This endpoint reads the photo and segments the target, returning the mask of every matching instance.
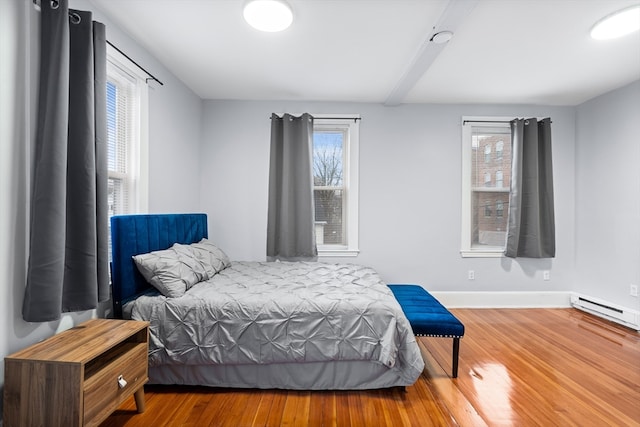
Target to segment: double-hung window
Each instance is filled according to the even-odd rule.
[[[506,214],[509,204],[511,168],[511,143],[510,118],[500,117],[464,117],[462,128],[462,208],[461,251],[462,257],[501,257],[505,248],[508,216]]]
[[[107,133],[108,155],[108,201],[109,217],[120,214],[147,212],[148,189],[148,88],[146,82],[146,76],[138,67],[112,47],[108,45],[107,56]]]
[[[356,256],[358,252],[358,161],[359,115],[342,115],[338,116],[314,114],[313,149],[314,196],[315,214],[315,232],[319,256]]]

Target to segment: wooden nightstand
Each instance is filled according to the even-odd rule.
[[[45,426],[97,426],[112,413],[125,399],[134,394],[138,412],[144,412],[144,385],[148,380],[148,323],[136,321],[93,319],[11,355],[5,357],[4,408],[4,427],[40,425]]]

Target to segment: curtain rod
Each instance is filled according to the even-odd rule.
[[[106,40],[107,45],[108,44],[125,57],[135,65],[149,76],[150,77],[144,80],[148,83],[149,80],[153,80],[163,86],[164,85],[161,81],[148,71],[129,56],[116,46],[108,40]]]
[[[315,120],[351,120],[358,121],[362,119],[361,117],[313,117],[315,122]],[[279,117],[277,118],[283,118],[277,115],[277,114],[275,115]],[[269,118],[272,119],[272,117]]]
[[[510,120],[465,120],[463,121],[463,125],[469,123],[511,123],[514,119]]]
[[[105,42],[113,48],[130,61],[141,70],[150,77],[144,80],[147,84],[151,79],[163,86],[164,84],[157,78],[134,60],[120,49],[108,40]],[[32,2],[37,9],[41,10],[40,0],[32,0]],[[79,19],[79,16],[76,14],[72,15],[70,12],[69,15],[70,17],[74,17],[74,19]]]
[[[512,121],[510,120],[465,120],[464,119],[463,124],[472,123],[509,123]]]
[[[362,119],[361,117],[314,117],[314,120],[351,120],[358,121]]]

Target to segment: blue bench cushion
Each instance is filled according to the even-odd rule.
[[[414,335],[450,337],[462,337],[464,334],[464,325],[435,298],[421,286],[404,284],[390,284],[389,287],[400,304],[413,329]]]

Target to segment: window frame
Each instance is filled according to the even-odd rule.
[[[314,121],[314,133],[317,129],[328,130],[344,130],[346,136],[343,149],[343,169],[344,173],[343,180],[346,207],[343,207],[343,218],[346,223],[346,245],[337,245],[333,244],[317,245],[318,257],[356,257],[359,253],[359,227],[358,223],[359,213],[358,198],[359,186],[359,124],[361,118],[359,114],[312,114]]]
[[[472,230],[473,220],[471,208],[472,206],[472,188],[471,183],[472,163],[472,127],[501,127],[510,128],[510,122],[514,117],[496,116],[463,116],[461,121],[462,135],[462,190],[461,217],[462,221],[461,226],[461,247],[460,252],[462,257],[495,258],[499,258],[504,257],[505,246],[499,247],[492,247],[474,248],[472,245]]]
[[[147,79],[148,75],[129,59],[111,46],[107,44],[107,81],[113,76],[113,69],[116,68],[118,72],[126,74],[134,83],[134,92],[138,102],[138,113],[132,125],[132,141],[127,146],[127,167],[129,172],[125,175],[131,175],[130,180],[131,184],[129,190],[128,210],[117,214],[125,214],[144,213],[148,212],[149,183],[149,101]],[[108,178],[122,179],[124,174],[108,170]]]

